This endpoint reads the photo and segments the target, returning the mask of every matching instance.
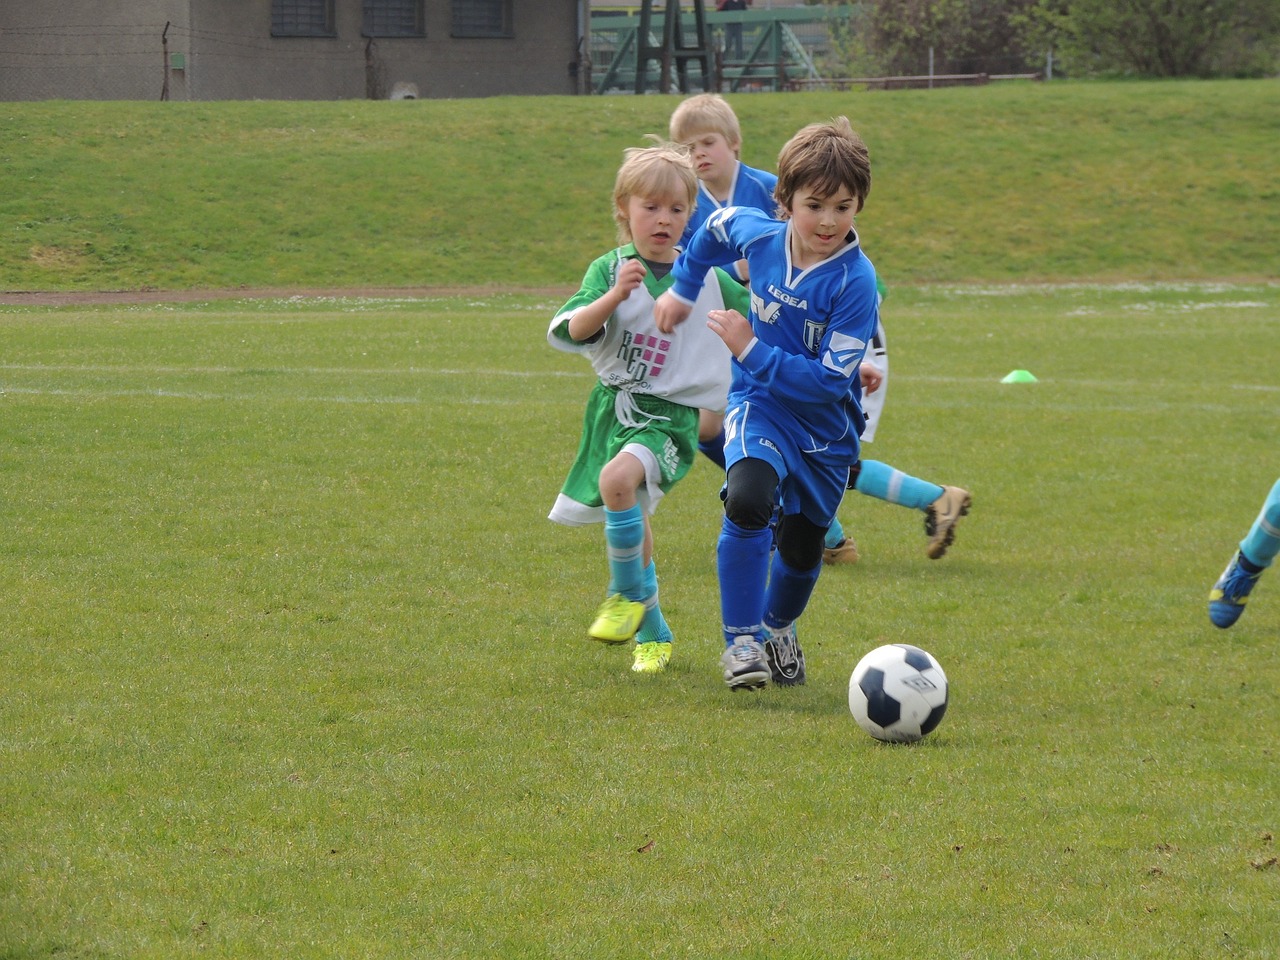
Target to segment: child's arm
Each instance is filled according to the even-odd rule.
[[[869,282],[842,292],[831,313],[816,358],[789,353],[777,347],[757,343],[740,355],[739,360],[756,381],[777,396],[803,402],[823,402],[839,400],[848,393],[876,328],[878,316],[874,286]]]
[[[660,297],[655,306],[654,317],[660,331],[668,333],[687,318],[711,267],[732,264],[744,258],[746,247],[770,230],[785,227],[755,208],[727,207],[715,212],[697,231],[677,260],[672,271],[674,281],[671,289]]]
[[[587,341],[599,333],[616,310],[643,281],[646,271],[644,264],[639,259],[631,258],[621,263],[613,286],[594,301],[578,309],[568,321],[567,332],[577,342]]]

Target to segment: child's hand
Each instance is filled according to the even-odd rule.
[[[647,271],[645,265],[639,259],[629,258],[624,261],[618,271],[613,287],[619,298],[619,302],[625,301],[633,290],[642,284]]]
[[[655,322],[660,332],[669,334],[688,317],[691,311],[691,306],[676,298],[668,292],[663,294],[656,300],[653,313]]]
[[[865,361],[860,366],[860,378],[863,392],[868,395],[873,393],[881,387],[884,379],[884,373],[876,366]]]
[[[749,321],[736,310],[709,310],[707,326],[720,337],[736,358],[750,345],[755,336]]]

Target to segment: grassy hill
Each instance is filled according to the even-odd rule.
[[[608,192],[623,149],[664,130],[677,96],[499,99],[475,101],[143,103],[57,102],[5,104],[0,119],[0,290],[214,289],[226,287],[572,285],[589,259],[613,241]],[[1019,84],[928,91],[731,95],[743,123],[745,162],[772,169],[780,144],[804,122],[847,114],[872,148],[875,185],[859,229],[880,270],[894,282],[1250,278],[1273,275],[1280,242],[1280,193],[1273,147],[1280,139],[1280,83],[1270,80],[1183,83]]]

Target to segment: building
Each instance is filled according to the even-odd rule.
[[[460,98],[512,94],[570,94],[586,92],[580,52],[589,14],[589,0],[45,0],[0,3],[0,100],[160,100]]]

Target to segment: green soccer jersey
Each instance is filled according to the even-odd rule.
[[[717,268],[712,271],[716,282],[705,283],[689,317],[670,334],[660,333],[653,319],[654,301],[673,284],[670,273],[659,281],[650,273],[609,318],[600,334],[589,341],[575,342],[567,332],[568,320],[580,309],[611,290],[622,262],[639,256],[631,243],[601,256],[588,267],[580,289],[553,317],[548,333],[549,342],[557,348],[586,355],[603,385],[635,394],[648,394],[690,407],[723,411],[729,384],[731,356],[719,337],[706,326],[708,310],[732,308],[748,316],[750,295],[742,285]]]

